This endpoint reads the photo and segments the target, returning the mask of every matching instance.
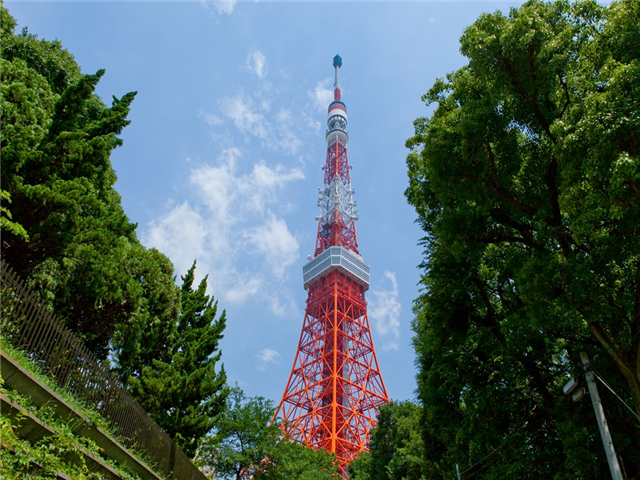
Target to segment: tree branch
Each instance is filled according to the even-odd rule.
[[[636,368],[637,372],[640,372],[640,331],[640,260],[636,265],[635,288],[634,310],[630,325],[630,329],[632,337],[631,351],[637,356],[637,364]]]
[[[522,237],[510,236],[504,235],[506,236],[499,236],[492,238],[480,238],[477,240],[481,243],[486,244],[516,243],[524,244],[531,247],[539,251],[544,252],[544,248],[538,244],[530,242],[530,241]]]
[[[530,215],[535,216],[537,213],[537,209],[524,204],[517,199],[512,195],[504,188],[500,186],[498,182],[491,179],[492,178],[487,178],[486,181],[495,191],[508,201],[511,205],[524,212]],[[495,174],[497,179],[497,169],[495,161],[495,156],[490,146],[491,145],[486,145],[490,161],[491,161],[494,167]]]
[[[552,408],[554,403],[554,399],[547,388],[546,382],[542,376],[540,370],[533,360],[522,353],[516,353],[516,356],[522,364],[527,372],[531,377],[536,388],[542,397],[548,408]],[[484,283],[479,278],[475,277],[473,281],[478,288],[484,305],[487,309],[487,318],[479,317],[484,320],[486,326],[490,328],[493,333],[502,345],[506,346],[507,342],[505,337],[501,330],[499,325],[495,318],[494,310],[488,297]]]
[[[556,140],[550,131],[550,126],[537,103],[527,96],[523,88],[517,80],[513,66],[509,62],[503,55],[501,59],[509,74],[512,84],[516,91],[531,107],[542,128],[555,145]]]
[[[525,244],[541,252],[545,251],[544,247],[535,240],[532,231],[532,227],[513,220],[502,210],[498,208],[491,210],[490,215],[492,219],[499,223],[517,230],[521,234]]]

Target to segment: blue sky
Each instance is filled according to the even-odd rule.
[[[97,93],[107,102],[130,91],[139,91],[129,117],[132,122],[121,134],[125,144],[111,155],[125,212],[138,226],[138,236],[146,246],[156,247],[172,259],[178,275],[183,275],[197,257],[199,277],[208,274],[210,290],[227,312],[227,330],[222,344],[224,364],[231,382],[237,382],[248,395],[260,395],[279,403],[289,375],[303,322],[306,294],[302,285],[302,267],[315,245],[318,188],[323,180],[321,167],[325,160],[326,109],[332,98],[333,55],[342,55],[342,98],[349,110],[349,157],[360,218],[357,229],[360,252],[371,268],[371,285],[367,295],[370,322],[381,371],[390,397],[398,400],[414,398],[415,368],[411,337],[412,303],[418,294],[422,253],[418,243],[422,235],[403,193],[407,186],[405,141],[413,134],[413,119],[430,113],[420,99],[437,78],[466,64],[459,52],[458,38],[481,12],[507,11],[522,2],[337,2],[247,1],[203,2],[4,2],[19,25],[46,39],[58,38],[76,59],[85,74],[106,68]]]

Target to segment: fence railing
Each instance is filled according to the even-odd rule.
[[[153,470],[168,479],[183,480],[206,480],[204,474],[200,472],[172,440],[146,413],[132,398],[118,379],[54,316],[40,305],[23,281],[3,261],[0,265],[2,285],[2,311],[1,328],[2,336],[15,348],[21,350],[41,366],[44,374],[55,380],[60,387],[66,389],[98,412],[109,424],[124,446],[135,452],[139,452]]]

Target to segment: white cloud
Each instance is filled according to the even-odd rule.
[[[296,168],[287,169],[282,165],[277,165],[275,169],[268,166],[263,160],[253,165],[253,169],[250,175],[242,179],[238,186],[245,197],[247,207],[254,209],[260,213],[264,212],[265,205],[274,201],[276,192],[280,190],[288,183],[294,181],[304,179],[304,175],[300,169]]]
[[[213,114],[207,112],[203,109],[199,109],[198,116],[204,119],[204,120],[208,125],[212,127],[214,126],[221,125],[224,121],[219,117]]]
[[[288,109],[282,108],[277,112],[276,118],[279,122],[290,123],[294,121],[294,117],[292,112]]]
[[[216,15],[211,10],[210,5],[213,5],[216,13],[220,15],[224,14],[228,15],[232,14],[236,4],[238,0],[200,0],[200,4],[204,10],[208,12],[210,17],[214,17]]]
[[[238,86],[235,93],[221,94],[216,111],[198,110],[198,117],[210,127],[211,136],[217,140],[217,144],[236,145],[243,139],[242,148],[226,148],[215,161],[204,162],[195,158],[186,160],[189,182],[186,188],[174,189],[175,200],[170,200],[162,213],[149,223],[141,236],[146,245],[159,248],[171,258],[178,274],[184,274],[196,257],[198,261],[197,277],[209,274],[209,289],[222,301],[237,304],[258,300],[276,316],[281,317],[298,313],[297,296],[284,287],[291,269],[300,256],[300,242],[296,232],[291,229],[287,214],[298,207],[292,197],[287,197],[292,185],[304,178],[302,167],[306,164],[307,156],[303,150],[303,140],[320,130],[320,123],[313,118],[317,114],[308,101],[298,105],[282,102],[278,97],[280,90],[276,90],[266,81],[268,62],[260,51],[253,49],[248,52],[245,68],[262,80],[257,91],[249,92]],[[333,92],[326,87],[332,79],[326,79],[310,94],[325,110]],[[207,5],[213,11],[213,3]]]
[[[271,364],[276,364],[280,362],[281,358],[281,354],[274,350],[268,349],[264,349],[256,354],[256,368],[261,371],[264,371]]]
[[[279,138],[274,141],[271,146],[272,149],[281,151],[285,154],[290,155],[294,155],[300,151],[300,148],[303,144],[302,140],[296,135],[290,131],[285,131],[283,135]]]
[[[221,102],[222,113],[228,118],[232,120],[235,125],[241,132],[255,136],[264,140],[267,136],[268,123],[262,114],[252,110],[253,104],[252,99],[241,93],[231,98],[224,98]]]
[[[265,55],[258,50],[253,47],[249,52],[247,57],[246,64],[247,68],[259,78],[262,79],[265,74],[266,76],[266,59]]]
[[[247,238],[257,251],[263,255],[273,274],[280,279],[284,278],[285,270],[297,260],[299,249],[299,242],[291,233],[288,228],[286,223],[281,219],[276,218],[272,213],[270,217],[264,224],[260,225],[246,233]]]
[[[334,89],[330,88],[332,80],[331,78],[327,78],[317,83],[315,89],[308,92],[309,97],[312,99],[314,107],[318,110],[322,111],[326,110],[328,106],[333,100],[333,90]]]
[[[240,156],[240,151],[235,148],[231,148],[224,151],[218,160],[218,165],[214,166],[209,165],[205,165],[192,169],[190,177],[190,183],[198,188],[198,198],[207,205],[209,214],[218,225],[226,227],[235,220],[234,213],[230,211],[232,202],[237,192],[232,191],[237,181],[235,174],[237,158]]]
[[[180,205],[174,207],[161,219],[150,223],[146,234],[145,243],[170,256],[178,274],[186,273],[195,259],[205,255],[205,240],[207,236],[207,229],[205,223],[199,213],[193,209],[188,203],[184,202]]]
[[[233,11],[238,0],[214,0],[215,7],[218,13],[230,15]]]
[[[169,206],[169,210],[160,218],[150,223],[143,238],[145,244],[159,249],[171,258],[178,273],[182,274],[190,267],[194,259],[198,259],[198,274],[210,273],[209,286],[216,296],[230,302],[241,304],[252,298],[263,299],[275,315],[282,316],[295,309],[295,302],[288,296],[288,292],[277,293],[286,277],[286,271],[299,257],[299,241],[289,228],[285,219],[277,213],[284,203],[280,196],[291,183],[305,178],[299,168],[288,168],[280,164],[271,167],[264,161],[256,161],[248,172],[241,173],[243,157],[239,149],[231,148],[224,151],[215,164],[192,166],[190,176],[191,198],[178,206]]]
[[[249,96],[242,92],[232,97],[226,97],[219,101],[223,116],[232,121],[240,133],[258,138],[263,146],[271,150],[281,152],[287,155],[296,155],[304,144],[297,133],[301,127],[294,114],[289,109],[281,108],[275,115],[275,121],[273,125],[268,121],[263,112],[268,113],[270,109],[270,102],[265,99],[255,101]],[[211,114],[201,115],[210,126],[214,127],[218,125],[219,117]]]
[[[233,303],[240,304],[244,303],[249,299],[258,295],[264,286],[263,280],[258,278],[252,278],[248,275],[238,277],[237,282],[226,293],[226,299]]]
[[[392,349],[397,351],[398,345],[400,321],[401,305],[398,299],[398,285],[395,274],[386,270],[384,273],[385,278],[391,282],[391,289],[377,289],[370,292],[370,298],[368,306],[368,315],[374,322],[377,334],[385,339],[383,347],[384,350]]]

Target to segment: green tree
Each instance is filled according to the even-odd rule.
[[[339,478],[336,466],[336,460],[334,455],[322,449],[314,450],[308,446],[297,443],[285,438],[281,438],[270,451],[268,459],[269,467],[258,473],[254,478],[262,480],[335,480]]]
[[[369,451],[363,451],[353,460],[349,463],[348,467],[348,471],[350,480],[370,480],[371,470],[371,455]]]
[[[137,240],[135,229],[122,210],[120,198],[113,186],[117,178],[109,160],[112,150],[123,143],[117,136],[130,121],[126,120],[135,92],[113,99],[111,107],[105,106],[93,92],[104,70],[92,75],[83,75],[73,56],[57,41],[39,39],[25,29],[21,34],[14,34],[16,22],[2,5],[2,43],[0,47],[2,70],[0,105],[3,125],[0,134],[2,152],[1,175],[2,198],[2,258],[38,292],[43,303],[48,306],[101,358],[107,358],[111,342],[126,336],[137,338],[152,320],[156,329],[171,326],[177,317],[179,296],[173,281],[173,268],[167,258],[155,250],[147,250]]]
[[[179,297],[180,311],[173,323],[169,324],[162,319],[168,312],[161,312],[159,317],[144,316],[140,325],[133,325],[130,332],[126,331],[117,344],[119,361],[118,368],[126,383],[130,385],[134,395],[149,414],[176,442],[187,456],[192,457],[201,441],[214,425],[214,418],[224,409],[228,392],[224,365],[216,372],[216,366],[222,356],[219,346],[226,324],[226,316],[224,311],[216,319],[218,303],[206,294],[207,276],[203,279],[194,291],[193,286],[196,262],[183,277]]]
[[[278,425],[271,423],[275,410],[271,402],[261,397],[247,398],[239,387],[234,387],[231,391],[227,400],[227,407],[215,420],[212,435],[207,437],[200,448],[198,455],[202,466],[215,472],[216,478],[239,480],[248,474],[251,478],[267,480],[327,480],[337,478],[337,469],[334,456],[322,450],[315,451],[308,447],[293,442],[283,437]]]
[[[118,374],[152,417],[171,435],[187,454],[192,456],[201,438],[211,429],[212,419],[224,408],[226,375],[223,368],[215,372],[220,356],[218,345],[225,327],[225,312],[216,320],[217,306],[206,294],[206,279],[193,291],[194,265],[183,280],[182,290],[176,286],[171,261],[159,251],[142,246],[135,235],[136,226],[130,222],[122,210],[120,198],[114,187],[116,176],[110,162],[110,153],[123,142],[118,136],[126,125],[133,92],[114,99],[108,108],[93,92],[104,71],[84,76],[70,53],[57,41],[40,40],[25,29],[18,35],[13,34],[16,22],[2,6],[2,94],[0,99],[3,127],[0,132],[2,151],[2,257],[39,292],[41,298],[101,359],[113,359]]]
[[[438,104],[431,117],[415,120],[415,136],[408,140],[409,201],[416,209],[421,227],[425,230],[424,291],[415,304],[414,339],[419,365],[419,395],[424,408],[425,476],[451,478],[456,463],[468,467],[482,461],[474,471],[484,478],[605,478],[608,469],[589,404],[570,404],[560,389],[569,376],[581,373],[579,352],[585,349],[613,387],[640,414],[640,164],[638,148],[640,137],[640,2],[616,1],[606,8],[590,1],[544,3],[532,0],[505,16],[499,12],[483,15],[461,36],[461,51],[469,60],[468,65],[438,80],[423,98],[427,104]],[[636,421],[613,396],[604,398],[615,443],[630,478],[640,472],[640,430]]]
[[[355,480],[422,480],[422,464],[425,453],[420,425],[422,408],[410,401],[398,402],[393,401],[380,407],[377,426],[371,431],[370,446],[370,451],[363,453],[349,465],[350,479]]]

